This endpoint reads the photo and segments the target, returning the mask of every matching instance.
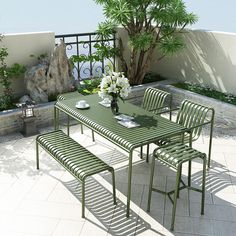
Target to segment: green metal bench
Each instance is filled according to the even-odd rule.
[[[206,154],[200,152],[192,148],[181,143],[169,143],[158,148],[154,150],[153,154],[153,158],[151,167],[150,180],[148,200],[147,211],[149,212],[150,210],[152,191],[158,192],[167,195],[170,199],[173,204],[171,226],[171,230],[174,230],[175,215],[177,202],[177,198],[179,197],[179,191],[183,189],[187,188],[191,190],[197,191],[202,193],[201,204],[201,213],[203,216],[204,212],[205,188],[206,166],[207,159]],[[175,189],[173,191],[167,192],[162,191],[153,187],[153,180],[155,164],[155,159],[156,159],[168,166],[173,168],[177,170],[176,179]],[[182,169],[182,164],[186,162],[190,163],[194,158],[199,158],[203,160],[202,188],[202,189],[195,188],[191,186],[191,170],[189,171],[188,176],[188,182],[187,186],[181,179]],[[174,200],[169,196],[174,193]],[[182,186],[179,184],[182,183]]]
[[[81,182],[82,186],[82,218],[86,217],[85,216],[85,179],[88,177],[106,170],[111,172],[112,176],[113,186],[113,194],[114,204],[116,204],[115,180],[114,169],[101,160],[63,132],[64,131],[58,130],[49,133],[38,135],[36,139],[36,157],[37,169],[39,169],[39,145],[49,154],[57,161],[70,173],[77,179]]]
[[[73,99],[78,97],[78,99],[81,99],[81,97],[85,96],[83,95],[77,91],[73,91],[75,92],[71,92],[60,94],[58,95],[57,100],[58,101],[62,100]],[[68,114],[67,119],[67,133],[69,136],[70,132],[70,117]],[[95,140],[94,133],[92,130],[92,139],[94,143]],[[81,132],[83,135],[83,125],[81,124],[80,123],[81,127]]]

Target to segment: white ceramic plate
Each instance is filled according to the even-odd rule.
[[[76,105],[76,108],[81,109],[86,109],[90,107],[90,106],[91,105],[87,104],[84,106]]]

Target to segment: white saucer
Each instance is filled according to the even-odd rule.
[[[111,102],[107,102],[101,101],[98,103],[106,107],[110,107],[111,106]]]
[[[81,106],[77,104],[76,105],[75,107],[79,109],[86,109],[90,107],[90,105],[89,104],[85,104],[85,106]]]

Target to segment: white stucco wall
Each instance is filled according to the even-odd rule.
[[[27,66],[31,66],[37,62],[36,56],[47,53],[50,57],[55,45],[55,36],[54,32],[31,32],[33,33],[12,34],[8,34],[4,35],[2,42],[0,44],[1,48],[3,46],[7,48],[9,54],[6,60],[7,65],[10,66],[15,63],[18,63]],[[12,87],[15,95],[22,95],[26,92],[23,78],[17,78],[12,80]],[[34,58],[30,57],[30,55],[34,55]],[[0,94],[2,91],[0,88]]]
[[[151,67],[151,71],[155,72],[169,78],[206,84],[214,88],[219,91],[230,93],[236,95],[236,34],[232,33],[218,32],[194,30],[184,35],[185,43],[186,41],[186,48],[178,53],[171,57],[165,58],[158,62],[154,60],[159,56],[154,55]]]
[[[185,34],[183,34],[186,45],[185,49],[176,54],[171,57],[166,57],[158,62],[158,52],[154,53],[150,70],[165,77],[180,80],[202,83],[210,86],[219,91],[231,93],[236,95],[236,34],[232,33],[195,30],[194,30],[192,30]],[[118,29],[118,33],[123,39],[127,40],[127,35],[123,29]],[[126,58],[129,54],[129,45],[125,42],[124,47],[126,51],[125,56]]]

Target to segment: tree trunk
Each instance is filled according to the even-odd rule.
[[[119,49],[120,53],[119,57],[121,64],[121,68],[122,72],[124,72],[127,77],[128,70],[127,65],[127,64],[124,58],[124,48],[123,43],[121,38],[119,38]]]

